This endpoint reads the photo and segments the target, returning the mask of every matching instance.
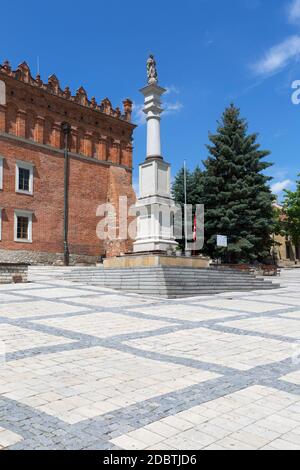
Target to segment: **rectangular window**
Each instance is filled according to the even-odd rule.
[[[21,240],[28,240],[28,235],[29,221],[28,217],[18,216],[17,219],[17,238]]]
[[[16,210],[15,213],[15,220],[14,237],[14,242],[32,243],[32,212],[26,211],[22,211]]]
[[[29,192],[30,188],[30,170],[23,168],[19,168],[19,183],[18,188],[20,191],[24,191]]]
[[[30,163],[26,162],[17,161],[16,166],[16,192],[22,194],[33,195],[33,175],[34,165]]]

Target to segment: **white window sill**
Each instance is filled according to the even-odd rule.
[[[16,193],[19,194],[31,196],[33,196],[33,193],[29,191],[16,190]]]
[[[14,242],[19,243],[21,243],[32,244],[32,240],[20,239],[14,239]]]

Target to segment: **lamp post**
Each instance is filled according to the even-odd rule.
[[[64,225],[63,229],[64,249],[64,265],[69,267],[69,255],[68,234],[68,230],[69,208],[69,137],[71,133],[71,125],[64,121],[61,125],[61,129],[64,136]]]

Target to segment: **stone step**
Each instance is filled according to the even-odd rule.
[[[263,280],[258,280],[252,279],[248,281],[242,280],[226,280],[216,279],[212,280],[208,279],[170,279],[162,277],[163,278],[156,278],[152,277],[144,278],[140,277],[128,279],[120,277],[118,278],[110,278],[102,277],[104,278],[80,277],[69,279],[64,278],[64,280],[68,280],[71,282],[87,282],[91,281],[96,282],[108,282],[113,283],[124,282],[137,283],[135,282],[144,283],[165,283],[177,285],[184,285],[188,284],[193,285],[206,284],[204,285],[223,284],[229,284],[233,285],[238,284],[244,284],[248,285],[253,283],[259,285],[264,283]],[[269,283],[270,281],[264,281]]]
[[[87,281],[91,280],[95,281],[118,282],[129,282],[133,283],[138,282],[162,282],[173,283],[177,285],[184,284],[209,284],[207,285],[218,283],[240,284],[241,283],[248,284],[253,283],[258,284],[267,283],[271,283],[271,281],[265,281],[262,279],[254,279],[246,280],[242,279],[238,280],[222,279],[216,279],[212,280],[208,279],[174,279],[170,279],[162,277],[141,277],[131,278],[121,277],[115,278],[105,277],[101,278],[91,277],[78,277],[72,279],[78,282],[83,281]]]
[[[177,286],[184,285],[208,285],[218,284],[239,285],[243,284],[248,285],[253,284],[258,285],[267,284],[271,284],[271,281],[266,281],[257,279],[252,279],[248,281],[241,280],[216,279],[212,282],[207,279],[196,279],[192,280],[186,279],[175,280],[177,279],[153,278],[143,278],[137,277],[136,279],[116,278],[112,279],[103,277],[104,278],[83,278],[79,277],[73,280],[73,282],[107,282],[114,283],[125,282],[133,284],[138,283],[136,282],[142,283],[151,284],[159,282],[166,284],[173,284]]]
[[[150,278],[157,278],[162,277],[170,280],[175,279],[177,280],[181,277],[185,279],[208,279],[212,280],[217,279],[222,279],[226,278],[234,280],[240,280],[242,279],[247,281],[253,279],[261,279],[254,276],[220,276],[200,274],[198,275],[182,275],[178,274],[150,273],[134,273],[130,274],[116,273],[106,273],[85,273],[79,274],[63,275],[63,279],[86,278],[106,278],[111,279],[125,277],[129,279],[136,279],[137,277]]]
[[[235,271],[229,269],[219,270],[208,268],[201,269],[173,268],[164,268],[160,267],[127,269],[121,270],[105,270],[101,267],[59,268],[48,268],[40,269],[32,267],[30,269],[32,274],[51,275],[55,276],[59,274],[69,276],[86,274],[91,275],[96,274],[107,273],[125,275],[133,275],[137,273],[152,273],[163,272],[166,274],[173,274],[177,275],[182,273],[186,276],[212,275],[221,276],[227,273],[234,277],[250,277],[254,275],[248,273]]]
[[[229,292],[227,293],[240,292],[250,292],[254,290],[256,291],[265,290],[261,288],[259,289],[235,288],[237,289],[223,289],[205,290],[199,291],[201,290],[187,291],[178,291],[162,290],[162,291],[155,289],[156,290],[134,289],[120,289],[120,291],[132,294],[149,295],[147,296],[156,297],[161,296],[169,298],[184,298],[202,296],[215,295],[224,293]],[[275,290],[275,287],[271,288]]]
[[[157,266],[157,267],[134,268],[114,269],[106,269],[98,267],[94,268],[89,267],[87,268],[73,268],[66,271],[62,269],[53,271],[54,272],[73,272],[77,273],[88,272],[99,272],[103,271],[108,272],[121,272],[119,273],[134,272],[160,271],[169,272],[204,272],[220,274],[229,273],[241,275],[248,275],[252,273],[250,273],[231,269],[223,270],[218,270],[207,268],[198,269],[192,268],[179,268],[161,267]]]
[[[210,276],[204,275],[192,276],[190,275],[186,276],[179,273],[178,275],[171,275],[160,273],[147,273],[149,274],[141,273],[137,273],[133,275],[119,274],[101,273],[103,274],[94,275],[84,274],[68,276],[64,276],[62,277],[71,279],[76,278],[104,278],[104,277],[108,279],[121,278],[136,279],[137,277],[142,278],[162,278],[170,280],[177,280],[181,278],[192,280],[200,280],[204,279],[211,280],[221,279],[242,280],[249,281],[253,279],[261,279],[254,276],[249,277],[237,276]]]
[[[122,288],[129,287],[138,288],[143,287],[152,288],[156,288],[158,285],[162,287],[173,287],[179,290],[191,288],[191,289],[206,288],[208,289],[213,288],[222,288],[235,289],[240,287],[243,288],[249,288],[254,290],[261,288],[269,288],[273,286],[273,284],[261,283],[257,284],[253,283],[249,284],[235,283],[237,284],[224,283],[206,284],[202,283],[196,284],[191,284],[187,283],[183,284],[176,284],[148,282],[143,282],[141,281],[133,283],[123,282],[125,281],[115,282],[111,282],[105,281],[101,282],[97,281],[93,281],[86,281],[83,283],[92,284],[96,284],[113,288]],[[82,283],[82,281],[78,280],[77,283]]]
[[[155,267],[153,268],[146,268],[124,269],[97,269],[74,270],[68,271],[56,271],[59,272],[66,272],[70,274],[95,273],[103,272],[110,273],[124,273],[128,274],[133,273],[161,272],[170,273],[174,273],[195,274],[200,274],[202,273],[220,275],[229,274],[241,276],[250,276],[254,274],[244,272],[240,272],[232,270],[225,271],[221,271],[206,269],[191,269],[175,268],[169,269],[171,268],[165,268]]]
[[[271,282],[270,280],[266,281],[261,277],[257,277],[253,274],[234,271],[229,269],[219,270],[209,268],[205,269],[167,268],[160,267],[146,268],[106,270],[96,267],[75,267],[71,268],[57,268],[33,269],[30,274],[36,279],[40,278],[61,279],[86,285],[91,285],[130,293],[146,295],[154,297],[177,298],[182,298],[198,296],[211,295],[227,292],[246,292],[258,290],[269,290],[278,288],[280,286]]]
[[[209,288],[208,287],[190,288],[180,289],[176,289],[169,286],[162,286],[159,290],[156,285],[155,287],[148,288],[144,286],[137,287],[129,286],[107,286],[100,285],[103,287],[110,288],[116,290],[123,290],[137,292],[142,292],[146,291],[151,293],[161,290],[169,292],[174,292],[178,294],[194,292],[198,293],[209,292],[209,293],[213,292],[218,291],[222,292],[227,291],[231,292],[244,290],[246,291],[265,290],[267,287],[249,286],[238,286],[232,287],[228,286],[218,287],[217,286]],[[277,287],[273,285],[269,289],[276,289]],[[97,284],[88,284],[91,285],[99,285]]]
[[[251,290],[260,290],[265,289],[265,286],[233,286],[235,287],[229,286],[213,286],[209,287],[205,286],[200,286],[196,288],[192,287],[190,287],[183,290],[188,291],[203,291],[226,290],[238,290],[242,289]],[[154,287],[158,290],[165,290],[177,292],[182,292],[182,290],[180,289],[176,289],[176,287],[168,286],[162,286],[158,287],[156,286]],[[126,287],[127,289],[140,290],[153,290],[153,288],[148,286],[144,286],[136,287],[138,286],[134,287]],[[274,284],[268,287],[271,288],[277,288],[279,287]]]
[[[164,283],[152,283],[138,282],[134,283],[122,282],[115,283],[107,282],[96,282],[90,281],[89,284],[100,285],[109,287],[114,288],[141,288],[154,289],[158,286],[161,288],[170,288],[178,290],[182,290],[184,288],[185,290],[192,289],[216,289],[220,288],[233,290],[237,288],[257,289],[264,288],[272,288],[273,286],[277,287],[276,284],[269,283],[265,283],[255,284],[256,283],[248,284],[238,284],[222,283],[212,285],[208,284],[184,284],[180,285]]]
[[[186,286],[180,290],[175,286],[160,286],[160,289],[170,292],[172,290],[176,292],[211,292],[218,291],[222,292],[227,291],[232,292],[236,291],[245,290],[249,291],[254,290],[276,289],[280,286],[273,284],[266,286],[262,285],[242,286],[228,286],[224,285],[222,286]],[[143,285],[137,286],[133,286],[118,284],[117,285],[102,283],[92,283],[88,285],[110,288],[109,289],[132,291],[136,292],[145,291],[155,293],[158,289],[157,285],[147,286]]]

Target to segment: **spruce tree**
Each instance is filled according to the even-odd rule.
[[[187,204],[192,205],[193,207],[193,215],[195,210],[195,206],[201,202],[203,191],[203,173],[198,165],[193,172],[187,169],[186,173],[187,191]],[[184,168],[181,168],[175,177],[174,182],[172,186],[172,193],[176,203],[182,206],[182,215],[184,216],[184,205],[185,201],[184,186]],[[179,241],[182,248],[184,247],[184,239]],[[182,228],[182,232],[184,235],[184,218],[182,220],[183,225]]]
[[[203,173],[198,165],[193,172],[187,169],[186,173],[187,177],[187,203],[194,205],[199,204],[203,193]],[[175,177],[174,182],[172,186],[172,193],[174,198],[177,203],[183,206],[185,201],[184,192],[184,168],[181,168]]]
[[[185,199],[184,190],[184,168],[182,167],[178,172],[175,177],[174,180],[172,187],[172,194],[177,204],[180,204],[183,208]],[[188,168],[186,171],[187,188],[188,200],[189,198],[188,202],[189,204],[190,196],[191,192],[193,188],[193,180],[192,173]]]
[[[192,174],[192,182],[191,180],[192,185],[190,198],[191,200],[190,204],[196,205],[201,203],[201,199],[203,194],[203,180],[204,176],[203,172],[198,165],[194,170]]]
[[[232,104],[224,113],[218,125],[217,133],[209,135],[210,143],[207,147],[210,155],[204,163],[205,171],[201,201],[205,206],[205,252],[213,258],[220,257],[231,263],[242,263],[258,261],[263,261],[269,254],[272,243],[271,236],[273,228],[273,211],[272,204],[273,198],[269,185],[270,178],[262,172],[273,165],[262,160],[271,153],[268,151],[260,150],[260,146],[257,141],[258,134],[248,134],[248,125],[245,119],[240,118],[240,110]],[[217,234],[228,236],[229,243],[228,248],[217,248],[216,239]]]

